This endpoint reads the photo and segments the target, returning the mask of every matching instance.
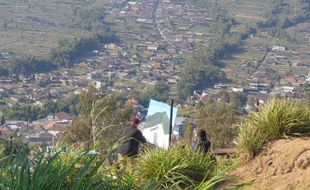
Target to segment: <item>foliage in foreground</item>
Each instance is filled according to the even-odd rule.
[[[193,151],[190,147],[174,146],[166,150],[162,149],[148,150],[143,153],[132,165],[134,167],[126,168],[128,170],[136,168],[135,170],[129,171],[140,183],[148,179],[152,179],[156,181],[161,181],[162,185],[161,186],[162,188],[185,189],[193,189],[197,188],[209,180],[217,174],[217,170],[216,161],[212,154],[207,154],[197,151]],[[218,183],[214,183],[211,187],[213,187]],[[215,181],[219,181],[216,178]]]
[[[61,154],[56,154],[50,157],[44,158],[43,153],[34,159],[29,159],[27,151],[18,151],[17,154],[2,158],[0,164],[0,189],[9,190],[7,189],[26,190],[55,190],[59,189],[64,190],[68,189],[83,190],[89,189],[93,190],[98,189],[115,189],[116,185],[113,181],[97,172],[104,160],[105,159],[97,159],[93,156],[77,156],[64,160]]]
[[[51,155],[44,155],[44,153],[30,154],[28,149],[17,148],[8,156],[0,158],[0,189],[7,190],[11,189],[20,190],[70,190],[100,190],[109,189],[126,190],[137,189],[141,190],[164,189],[190,189],[205,190],[212,189],[219,183],[227,178],[223,175],[217,173],[217,167],[212,155],[206,155],[200,152],[196,152],[186,147],[174,147],[168,150],[157,149],[153,150],[148,150],[132,162],[132,164],[128,164],[121,168],[109,165],[108,160],[119,146],[115,145],[106,154],[100,155],[89,155],[85,153],[88,151],[76,152],[71,151],[64,153],[58,153]]]
[[[297,100],[272,98],[258,110],[260,111],[250,114],[240,126],[240,131],[239,135],[238,140],[237,150],[244,155],[250,158],[258,154],[268,142],[281,138],[281,137],[299,134],[310,134],[310,107],[308,107],[306,103]]]

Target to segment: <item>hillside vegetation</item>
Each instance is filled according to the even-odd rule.
[[[38,189],[149,189],[190,189],[203,190],[214,189],[223,182],[228,182],[228,186],[234,188],[247,185],[251,187],[260,187],[258,183],[265,178],[266,173],[276,179],[281,179],[282,185],[290,185],[284,179],[290,176],[296,176],[300,174],[300,169],[308,171],[309,161],[309,144],[308,140],[297,139],[292,141],[288,139],[281,140],[277,143],[270,143],[276,140],[290,136],[303,136],[309,134],[310,120],[309,108],[306,103],[288,99],[272,99],[257,111],[248,116],[241,125],[237,147],[241,163],[247,161],[243,167],[239,167],[234,171],[230,171],[238,162],[217,157],[210,153],[206,154],[192,149],[181,142],[172,146],[167,150],[146,147],[137,158],[129,159],[125,158],[115,161],[115,155],[119,145],[124,139],[105,147],[99,144],[104,142],[105,133],[92,140],[91,134],[87,139],[74,140],[75,145],[71,146],[67,143],[67,151],[52,152],[51,154],[46,154],[39,149],[30,151],[24,143],[22,138],[18,137],[12,142],[3,141],[4,149],[0,161],[0,189]],[[83,108],[85,115],[89,114],[94,118],[99,113],[106,113],[106,107],[96,103],[94,108],[85,104]],[[93,141],[95,142],[89,145],[89,148],[95,147],[99,148],[99,154],[91,155],[77,143]],[[80,132],[94,129],[98,132],[99,127],[104,127],[94,123],[90,126],[78,124],[71,127]],[[258,178],[256,182],[248,179],[253,175]],[[303,181],[309,177],[307,173],[303,173]],[[299,180],[295,185],[303,185]],[[243,177],[236,181],[235,176]],[[89,97],[84,97],[84,101],[87,101]],[[98,101],[106,106],[106,102]],[[102,119],[108,121],[110,117]],[[256,174],[251,174],[253,170]]]
[[[274,140],[288,136],[306,134],[310,134],[310,108],[308,104],[304,102],[296,100],[283,99],[279,99],[273,98],[266,104],[261,107],[258,112],[250,114],[240,126],[240,131],[239,135],[237,148],[241,153],[246,155],[250,159],[256,155],[270,142]]]

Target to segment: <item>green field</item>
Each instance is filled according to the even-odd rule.
[[[106,4],[109,0],[68,0],[64,1],[52,0],[54,1],[46,0],[0,0],[0,52],[12,52],[18,56],[23,55],[27,55],[44,56],[48,54],[51,48],[56,47],[59,40],[66,39],[70,39],[79,35],[88,35],[90,32],[76,25],[79,19],[78,11],[82,12],[95,8],[104,10]]]
[[[239,67],[245,62],[259,62],[270,50],[273,45],[283,46],[287,48],[288,51],[294,51],[298,53],[288,53],[274,52],[275,54],[286,56],[289,61],[301,61],[309,65],[310,65],[309,56],[309,47],[310,43],[309,28],[310,24],[309,20],[280,30],[282,32],[278,35],[272,35],[272,28],[268,28],[257,31],[257,34],[252,38],[248,38],[242,41],[242,45],[237,52],[233,53],[232,55],[221,60],[225,66],[224,70],[226,71],[228,77],[236,83],[240,84],[245,80],[249,73],[247,73],[248,68]],[[223,5],[227,11],[235,20],[239,24],[235,32],[241,31],[237,29],[247,26],[253,26],[260,21],[266,20],[271,8],[275,5],[273,1],[265,0],[253,1],[255,0],[220,0],[219,4]],[[280,19],[290,19],[303,9],[304,4],[303,4],[298,0],[285,0],[277,16]],[[284,76],[288,71],[294,74],[307,74],[308,70],[306,69],[284,65],[288,63],[286,60],[280,60],[278,65],[261,65],[264,67],[271,68],[278,72],[279,76]]]

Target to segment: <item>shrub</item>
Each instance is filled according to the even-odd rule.
[[[258,110],[260,112],[256,112],[249,115],[240,126],[240,131],[238,139],[237,150],[244,155],[248,156],[250,158],[258,154],[263,148],[267,143],[273,140],[292,135],[310,133],[310,108],[304,102],[296,100],[288,99],[284,99],[272,98]]]
[[[123,168],[107,165],[108,159],[117,149],[118,145],[116,144],[104,154],[94,156],[85,154],[89,151],[75,152],[70,150],[65,153],[60,152],[52,155],[46,155],[42,152],[36,152],[29,155],[29,149],[15,148],[10,155],[0,158],[0,189],[7,190],[11,189],[22,190],[55,190],[59,189],[64,190],[94,190],[106,190],[129,190],[133,189],[142,190],[175,189],[192,189],[203,190],[212,189],[220,182],[226,180],[226,177],[222,174],[217,173],[217,167],[212,155],[207,155],[201,152],[196,152],[189,148],[185,147],[175,146],[168,150],[158,149],[146,151],[136,159],[132,160],[131,164],[126,164]]]
[[[139,179],[152,179],[156,181],[163,181],[162,187],[166,188],[171,187],[186,189],[193,189],[202,182],[206,181],[212,177],[216,174],[216,163],[211,154],[206,154],[202,152],[194,151],[190,148],[186,147],[174,146],[168,149],[170,150],[158,149],[145,151],[137,160],[135,167],[138,170],[135,170],[136,174]]]

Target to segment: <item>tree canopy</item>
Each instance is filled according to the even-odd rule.
[[[221,70],[217,67],[210,64],[202,64],[194,60],[189,62],[185,65],[185,66],[180,76],[181,80],[178,83],[177,90],[178,88],[178,94],[180,98],[184,99],[191,95],[192,94],[194,90],[201,90],[207,87],[209,87],[215,83],[218,82],[225,80],[226,78],[225,74],[221,72]]]
[[[112,145],[118,140],[122,137],[122,129],[127,123],[133,111],[131,107],[118,100],[118,95],[116,94],[108,95],[103,92],[99,92],[92,87],[89,87],[89,89],[81,94],[79,98],[78,108],[79,116],[74,119],[72,125],[68,127],[62,139],[63,144],[83,143],[85,146],[95,148],[104,148]]]

